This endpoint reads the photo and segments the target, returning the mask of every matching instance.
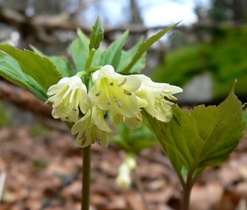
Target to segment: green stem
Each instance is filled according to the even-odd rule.
[[[194,182],[193,177],[192,179],[192,174],[188,174],[188,176],[186,182],[184,186],[183,193],[183,197],[182,210],[189,210],[190,206],[190,200],[191,192]]]
[[[137,173],[136,174],[136,170],[134,167],[133,172],[135,183],[141,196],[141,197],[145,210],[149,210],[148,203],[146,199],[142,185],[142,184]]]
[[[89,210],[90,204],[90,171],[91,171],[90,167],[91,157],[91,143],[90,145],[83,149],[82,162],[83,160],[82,173],[82,193],[81,206],[81,210]],[[96,50],[95,49],[91,49],[89,56],[86,62],[85,69],[89,69],[91,66],[92,61]],[[87,87],[88,89],[89,83],[89,77],[86,77],[84,83]]]
[[[89,69],[91,66],[92,61],[96,50],[93,48],[92,48],[89,54],[89,58],[88,56],[85,66],[85,69]]]
[[[82,175],[83,173],[82,180],[82,193],[81,206],[81,210],[89,210],[90,204],[90,169],[91,151],[91,145],[90,145],[83,149],[83,153],[82,158],[83,158]]]

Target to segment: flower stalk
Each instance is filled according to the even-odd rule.
[[[145,210],[149,210],[149,208],[147,200],[145,196],[144,190],[142,184],[138,175],[136,171],[136,168],[133,169],[134,180],[136,185],[141,197],[141,199],[143,203]]]
[[[89,210],[90,204],[90,174],[91,156],[91,144],[83,149],[82,159],[83,163],[82,170],[82,193],[81,206],[81,210]]]
[[[182,210],[189,210],[190,206],[190,202],[191,192],[192,189],[194,184],[194,180],[193,177],[192,172],[189,172],[184,186],[183,187],[183,193],[182,206]]]

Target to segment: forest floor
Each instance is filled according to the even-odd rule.
[[[4,189],[0,204],[0,210],[80,210],[81,188],[81,172],[82,160],[81,156],[82,150],[74,147],[73,142],[73,137],[67,132],[63,132],[45,128],[42,124],[38,123],[25,124],[17,127],[0,128],[0,175],[3,179],[6,174],[4,185]],[[193,189],[191,200],[191,210],[242,210],[247,209],[246,201],[247,195],[247,134],[226,162],[220,167],[208,168],[198,179]],[[107,148],[103,148],[95,143],[92,147],[91,182],[91,210],[146,210],[136,185],[134,181],[129,189],[124,189],[118,186],[115,181],[119,167],[125,155],[125,153],[112,144]],[[149,210],[169,210],[180,209],[181,188],[178,179],[169,162],[162,152],[158,145],[150,149],[145,150],[138,156],[136,172],[143,186]],[[3,186],[0,180],[0,187]]]

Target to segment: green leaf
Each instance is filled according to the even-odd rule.
[[[30,91],[35,95],[42,100],[46,100],[47,99],[47,95],[45,90],[31,77],[22,72],[22,70],[18,62],[13,58],[9,55],[2,51],[0,51],[0,76],[4,77],[7,80],[21,87]]]
[[[113,135],[112,136],[111,138],[113,142],[119,146],[119,147],[127,152],[129,152],[137,154],[141,152],[144,149],[153,147],[157,142],[152,134],[152,132],[143,124],[140,128],[136,129],[130,129],[122,122],[120,122],[117,127],[117,129],[118,133]]]
[[[71,76],[72,69],[69,62],[68,61],[65,57],[61,56],[48,56],[44,54],[39,50],[35,47],[31,45],[31,49],[37,54],[43,57],[45,57],[53,63],[56,68],[56,69],[63,77],[67,77]]]
[[[247,108],[244,112],[244,119],[247,124]]]
[[[29,75],[35,80],[46,90],[52,85],[56,83],[62,76],[55,68],[55,66],[46,58],[40,56],[28,50],[24,51],[18,49],[11,46],[7,44],[0,44],[0,50],[4,51],[5,52],[18,61],[18,62],[24,74]]]
[[[142,56],[152,45],[153,44],[166,34],[167,32],[176,26],[179,22],[175,24],[166,28],[162,30],[156,34],[152,36],[147,40],[140,45],[138,50],[134,56],[131,61],[121,72],[122,73],[129,73],[131,69]]]
[[[47,57],[54,65],[59,73],[64,77],[68,77],[72,76],[72,71],[73,73],[72,67],[71,67],[69,62],[66,57],[60,56],[49,56],[51,57]]]
[[[202,171],[206,166],[217,166],[223,163],[238,144],[243,134],[246,125],[243,119],[242,103],[237,99],[232,90],[226,99],[219,106],[207,106],[201,105],[192,110],[181,110],[177,105],[173,109],[174,116],[170,123],[162,123],[153,118],[146,113],[143,113],[145,121],[148,126],[156,136],[163,150],[171,162],[181,181],[183,184],[184,174],[188,174],[195,179]]]
[[[116,71],[119,72],[121,72],[131,61],[134,56],[137,52],[139,48],[143,41],[143,37],[142,36],[139,40],[130,50],[126,51],[122,51],[121,58],[118,67]],[[146,53],[144,53],[138,61],[133,65],[129,71],[129,73],[140,73],[141,70],[145,67],[146,59]]]
[[[90,39],[89,50],[93,49],[91,48],[98,49],[100,44],[104,37],[104,31],[103,27],[99,18],[98,17],[93,27],[92,26],[91,36],[90,34]]]
[[[77,33],[78,37],[74,40],[70,46],[71,55],[74,63],[77,70],[78,71],[80,71],[85,70],[85,66],[87,59],[89,55],[89,40],[85,34],[80,30],[77,30]]]
[[[101,60],[103,52],[99,49],[97,49],[94,54],[93,59],[91,65],[92,66],[98,66],[102,65],[102,58]]]
[[[110,64],[111,65],[116,69],[117,69],[119,62],[121,58],[122,50],[123,47],[125,42],[128,35],[128,31],[126,31],[123,35],[116,40],[103,52],[102,57],[102,65]]]

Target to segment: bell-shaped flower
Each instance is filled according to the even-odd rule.
[[[106,111],[100,109],[95,105],[79,120],[74,124],[71,130],[72,135],[77,135],[75,142],[75,146],[78,147],[86,147],[92,143],[96,141],[101,145],[107,148],[108,144],[107,132],[111,132],[111,130],[106,123],[104,117]]]
[[[113,124],[114,126],[118,125],[121,120],[122,120],[127,127],[132,129],[136,129],[141,127],[142,123],[142,116],[140,111],[135,117],[131,117],[131,118],[124,117],[120,115],[116,115],[112,117]]]
[[[131,183],[130,170],[128,166],[124,164],[122,164],[118,169],[118,175],[116,179],[116,183],[119,184],[117,185],[123,188],[127,188],[129,187]]]
[[[130,153],[125,158],[122,164],[119,166],[118,171],[118,175],[116,179],[116,182],[120,187],[127,188],[130,186],[131,182],[131,172],[136,166],[136,162],[135,155]]]
[[[87,90],[86,86],[82,83],[81,79],[77,76],[73,76],[71,77],[65,77],[60,80],[57,84],[53,85],[49,88],[47,93],[49,97],[47,101],[47,103],[51,103],[53,108],[52,112],[52,116],[56,119],[60,118],[61,120],[66,121],[75,122],[78,120],[79,112],[86,113],[91,106],[91,101],[88,95],[87,94]]]
[[[138,101],[136,96],[134,92],[139,88],[141,84],[141,80],[135,75],[122,75],[115,72],[114,68],[110,65],[106,65],[99,70],[93,73],[92,78],[94,85],[89,91],[89,95],[92,101],[98,105],[100,109],[105,110],[110,110],[110,114],[113,116],[120,115],[124,117],[131,118],[136,116],[140,110]]]
[[[140,104],[144,104],[144,106],[140,105],[142,107],[152,116],[156,118],[158,120],[165,122],[169,122],[171,119],[173,115],[171,106],[173,105],[176,100],[176,98],[172,95],[174,94],[182,92],[183,90],[179,87],[167,84],[168,83],[158,83],[154,82],[148,77],[144,75],[138,75],[138,77],[142,82],[141,87],[135,92],[136,94],[139,98]],[[146,106],[144,101],[147,101]]]

